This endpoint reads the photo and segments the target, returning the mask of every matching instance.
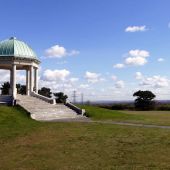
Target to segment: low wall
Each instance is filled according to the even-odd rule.
[[[84,115],[85,114],[85,110],[80,108],[76,106],[70,102],[67,101],[65,104],[66,106],[73,110],[78,114]]]
[[[32,96],[40,99],[51,104],[55,104],[54,105],[56,104],[56,100],[53,98],[49,98],[41,95],[34,92],[32,92],[31,95]],[[85,114],[85,110],[83,109],[81,109],[76,106],[70,102],[67,101],[65,104],[66,106],[73,110],[78,114],[84,115]]]
[[[56,104],[56,100],[55,99],[46,97],[41,95],[34,92],[31,92],[31,96],[38,98],[42,100],[51,104]]]

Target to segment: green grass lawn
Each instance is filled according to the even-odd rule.
[[[79,122],[71,123],[41,123],[30,119],[25,111],[18,107],[14,107],[0,106],[0,170],[115,170],[113,169],[122,170],[138,170],[151,169],[155,170],[160,169],[170,169],[170,130],[164,129],[131,127],[127,126],[111,125],[96,123],[77,123]],[[132,115],[132,117],[137,115]]]
[[[127,111],[121,110],[123,111],[111,110],[107,109],[93,106],[82,105],[84,106],[79,105],[79,107],[84,108],[86,111],[86,115],[94,120],[109,120],[125,122],[138,123],[147,124],[166,125],[170,125],[170,111]]]

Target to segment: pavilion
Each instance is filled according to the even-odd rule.
[[[24,42],[19,40],[14,37],[9,38],[11,39],[5,40],[0,42],[0,69],[10,70],[10,86],[9,95],[12,97],[13,101],[16,100],[17,95],[16,84],[16,70],[25,70],[26,72],[26,95],[31,95],[34,91],[34,93],[38,93],[38,70],[40,62],[37,57],[37,56],[33,50]]]
[[[40,62],[37,57],[35,53],[25,42],[18,40],[14,37],[9,38],[11,39],[5,40],[0,42],[0,69],[10,70],[10,86],[9,95],[6,96],[0,95],[0,103],[6,103],[14,105],[17,104],[24,108],[30,114],[31,118],[40,121],[48,121],[60,119],[87,119],[83,116],[86,110],[79,108],[68,101],[64,104],[60,104],[56,105],[56,98],[54,97],[49,98],[38,94],[38,69]],[[26,74],[26,95],[17,95],[16,84],[16,70],[25,70]]]

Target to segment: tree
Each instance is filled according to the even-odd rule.
[[[4,83],[1,88],[1,91],[2,95],[9,95],[10,83],[8,82],[4,82]]]
[[[17,84],[16,83],[17,93],[20,94],[25,95],[26,93],[26,86],[25,85]]]
[[[8,82],[6,82],[2,85],[1,90],[2,95],[9,95],[10,85],[10,83]],[[25,85],[17,84],[16,85],[18,95],[19,94],[23,94],[21,95],[26,94],[26,86]]]
[[[20,94],[25,95],[26,93],[26,85],[21,85],[20,92]]]
[[[16,84],[17,94],[19,94],[21,86],[21,84]]]
[[[50,88],[42,87],[39,91],[38,89],[38,93],[43,96],[48,97],[50,98],[52,93]]]
[[[54,93],[54,95],[56,98],[56,103],[65,103],[68,97],[67,95],[66,95],[62,92],[57,92],[59,93]]]
[[[155,104],[156,103],[152,100],[157,96],[150,91],[142,91],[140,90],[136,92],[132,95],[135,97],[137,97],[135,100],[135,108],[139,110],[150,110],[154,108]]]

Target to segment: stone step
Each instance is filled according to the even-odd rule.
[[[86,118],[86,117],[79,115],[77,115],[77,113],[69,108],[63,104],[59,104],[53,105],[42,100],[34,97],[23,95],[18,95],[17,98],[17,103],[27,110],[30,113],[31,117],[32,118],[39,121],[46,121],[63,120],[82,119]]]

